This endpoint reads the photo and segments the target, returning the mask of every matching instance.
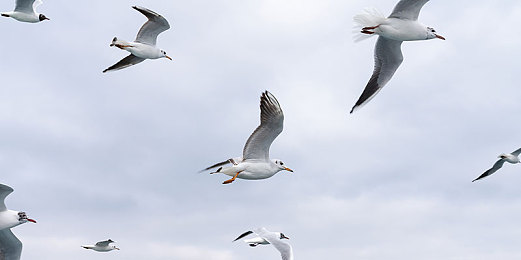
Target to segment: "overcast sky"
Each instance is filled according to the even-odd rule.
[[[448,39],[403,43],[404,62],[388,85],[368,104],[349,116],[349,111],[362,92],[373,70],[373,49],[376,38],[354,43],[352,17],[369,6],[389,15],[396,1],[382,0],[224,0],[160,1],[94,0],[84,1],[48,0],[37,9],[52,20],[32,25],[5,18],[0,19],[1,40],[0,47],[0,181],[16,189],[5,201],[9,209],[23,210],[39,223],[25,224],[12,230],[24,242],[23,259],[48,259],[251,260],[280,259],[279,253],[271,246],[252,248],[241,242],[230,242],[245,231],[262,226],[289,236],[297,260],[336,259],[385,260],[419,259],[424,260],[505,260],[521,258],[521,167],[507,164],[497,173],[473,184],[472,180],[494,164],[499,154],[519,149],[521,95],[518,82],[521,39],[521,1],[429,1],[423,9],[419,19]],[[284,130],[271,147],[271,157],[282,159],[295,173],[281,172],[271,178],[259,181],[238,180],[228,186],[220,184],[230,177],[197,172],[201,169],[233,156],[240,156],[245,141],[259,123],[259,95],[267,89],[277,97],[285,114]],[[101,71],[129,54],[109,45],[114,36],[131,41],[146,18],[130,6],[142,5],[168,18],[172,28],[159,36],[157,45],[175,60],[150,60],[123,70],[105,74]],[[79,246],[111,238],[122,250],[99,254]],[[14,0],[0,2],[0,11],[12,10]]]

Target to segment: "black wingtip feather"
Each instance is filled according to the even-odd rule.
[[[244,237],[253,233],[253,231],[248,231],[242,234],[234,240],[232,241],[234,242]]]

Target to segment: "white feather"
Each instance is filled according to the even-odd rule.
[[[353,19],[355,24],[353,32],[355,33],[354,37],[354,41],[357,42],[367,39],[373,36],[375,34],[360,34],[360,30],[365,27],[371,27],[376,26],[384,22],[387,18],[375,8],[366,8],[363,13],[356,15]]]

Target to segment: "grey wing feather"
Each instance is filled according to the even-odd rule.
[[[281,240],[279,234],[279,233],[269,231],[264,228],[260,228],[255,230],[256,234],[263,238],[275,247],[281,254],[282,260],[293,260],[293,253],[291,245],[285,241]]]
[[[261,111],[260,119],[261,123],[249,137],[243,149],[243,160],[252,159],[269,160],[269,148],[274,140],[283,130],[283,124],[284,116],[279,103],[275,97],[270,92],[266,91],[261,95],[260,109]]]
[[[389,17],[392,18],[396,18],[413,20],[417,20],[422,7],[430,0],[402,0],[398,2],[398,3],[393,10],[393,11]]]
[[[144,43],[151,45],[156,45],[157,36],[162,32],[168,30],[170,26],[167,20],[162,16],[146,8],[137,6],[133,6],[133,8],[140,12],[148,18],[148,20],[140,29],[136,37],[136,42]]]
[[[22,244],[20,240],[14,235],[10,229],[2,229],[4,230],[0,230],[0,259],[3,260],[19,260],[21,256],[22,246]]]
[[[472,181],[473,182],[488,176],[494,173],[502,167],[505,161],[504,159],[499,159],[493,166],[493,167],[484,172],[484,173],[477,178]]]
[[[0,184],[0,211],[3,211],[7,209],[5,203],[5,199],[8,195],[14,191],[12,188],[6,185],[2,184]]]
[[[103,73],[108,72],[106,71],[111,71],[123,69],[139,63],[145,60],[145,59],[135,56],[132,54],[130,54],[130,55],[124,58],[115,64],[104,70]]]
[[[240,236],[233,240],[234,241],[236,241],[253,233],[252,231],[248,231],[244,233],[240,235]]]
[[[521,148],[518,149],[511,153],[513,155],[518,156],[521,152]]]
[[[385,38],[380,36],[377,41],[374,52],[375,62],[373,73],[362,94],[353,107],[350,113],[353,113],[356,108],[367,103],[369,101],[387,84],[403,61],[403,56],[401,50],[402,41],[398,41]]]
[[[14,11],[22,12],[27,13],[34,13],[33,5],[35,1],[36,0],[16,0],[16,5]]]
[[[107,239],[109,240],[97,242],[95,245],[100,247],[104,247],[110,245],[108,244],[115,242],[110,239]]]

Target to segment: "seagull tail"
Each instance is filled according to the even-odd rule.
[[[354,41],[357,42],[367,39],[375,34],[361,34],[361,29],[365,27],[373,27],[378,25],[385,21],[386,17],[375,8],[366,8],[363,13],[354,16],[353,21],[355,22],[355,26],[353,28],[354,37]]]
[[[1,16],[8,17],[10,17],[9,14],[3,13],[1,13]]]

